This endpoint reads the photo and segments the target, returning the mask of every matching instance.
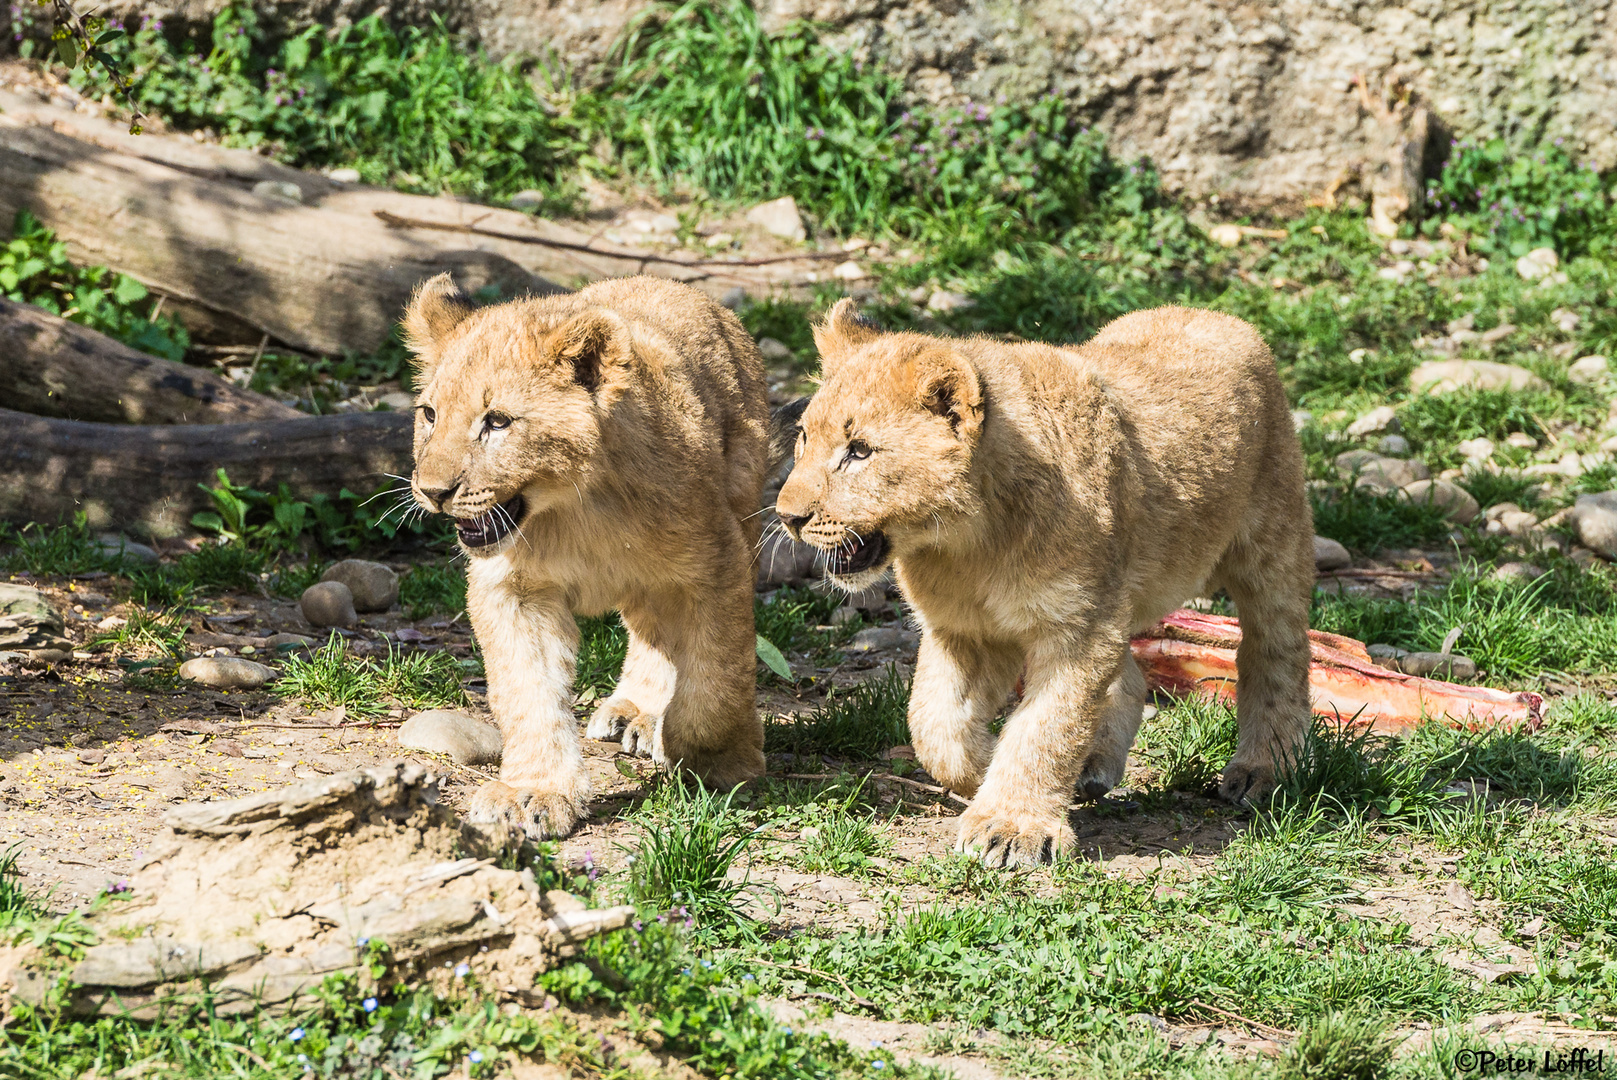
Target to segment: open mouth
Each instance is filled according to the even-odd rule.
[[[834,576],[848,576],[860,573],[881,564],[887,553],[888,545],[884,535],[878,532],[862,539],[850,535],[849,540],[827,555],[827,570]]]
[[[460,541],[468,548],[480,548],[496,544],[516,530],[525,512],[525,505],[522,495],[518,495],[475,518],[457,519],[456,526]]]

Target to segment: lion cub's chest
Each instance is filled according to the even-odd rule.
[[[1027,640],[1038,635],[1042,629],[1068,622],[1072,615],[1090,605],[1088,593],[1083,587],[1056,577],[1029,576],[1009,572],[1006,566],[985,562],[940,558],[903,560],[897,567],[898,580],[908,600],[927,628],[978,638]]]

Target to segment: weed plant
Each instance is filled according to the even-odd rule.
[[[733,880],[729,872],[742,866],[755,839],[750,821],[733,806],[735,791],[720,795],[677,773],[661,784],[653,797],[636,815],[642,825],[638,846],[632,854],[630,893],[637,903],[662,912],[677,910],[688,915],[702,931],[739,933],[751,937],[755,921],[742,908],[747,897],[767,890],[746,880]]]
[[[407,652],[391,648],[384,658],[362,657],[351,654],[342,638],[333,633],[326,644],[306,657],[288,656],[274,690],[283,696],[294,697],[320,709],[345,708],[350,716],[374,717],[386,714],[391,704],[411,709],[460,707],[467,703],[461,680],[466,671],[452,655],[444,651]]]
[[[890,665],[883,674],[845,689],[832,689],[815,709],[807,713],[778,718],[765,726],[765,750],[770,753],[823,754],[846,759],[871,760],[888,748],[908,743],[907,713],[910,684]]]

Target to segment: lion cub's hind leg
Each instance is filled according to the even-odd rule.
[[[1309,612],[1314,576],[1312,534],[1305,509],[1301,535],[1267,534],[1262,549],[1240,542],[1229,551],[1215,573],[1236,605],[1243,635],[1237,653],[1237,701],[1238,743],[1220,786],[1221,797],[1236,803],[1267,793],[1274,785],[1279,771],[1301,743],[1310,723],[1309,669],[1312,656],[1308,636]]]
[[[1122,781],[1128,755],[1142,721],[1147,688],[1144,677],[1131,653],[1125,651],[1121,671],[1108,688],[1106,700],[1097,723],[1077,786],[1077,796],[1082,799],[1099,800]]]

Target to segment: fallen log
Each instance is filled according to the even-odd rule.
[[[319,988],[333,974],[351,977],[366,996],[399,984],[424,985],[446,994],[468,977],[504,999],[536,1007],[546,1000],[534,977],[579,952],[588,939],[626,927],[636,915],[632,905],[591,909],[571,893],[542,887],[531,870],[500,869],[519,862],[521,833],[463,823],[439,803],[438,779],[417,763],[394,761],[227,801],[183,804],[166,813],[167,829],[135,868],[125,900],[95,907],[81,924],[90,939],[82,954],[63,966],[60,952],[30,945],[0,950],[0,1004],[41,1005],[53,998],[66,1012],[154,1019],[179,1007],[202,1005],[221,1015],[295,1012],[317,1005]]]
[[[181,425],[119,425],[47,418],[0,409],[0,520],[58,523],[84,511],[93,528],[120,528],[155,537],[171,537],[190,530],[191,514],[212,507],[198,484],[215,485],[217,469],[225,468],[233,482],[273,491],[283,481],[301,498],[318,493],[335,496],[345,487],[355,491],[371,491],[392,474],[407,474],[411,463],[412,418],[396,413],[362,413],[233,424]]]
[[[799,279],[813,261],[794,260],[760,265],[606,243],[589,233],[513,210],[336,184],[322,176],[286,168],[246,151],[200,146],[188,138],[160,135],[130,136],[117,124],[65,110],[34,98],[0,92],[0,220],[25,207],[61,237],[76,262],[108,265],[161,294],[209,309],[300,350],[324,354],[373,351],[384,342],[415,285],[441,271],[450,271],[469,293],[493,284],[505,297],[563,291],[557,283],[645,273],[688,282],[716,296],[736,286],[759,292]],[[294,186],[296,200],[258,189],[268,183]]]
[[[1542,723],[1542,697],[1528,692],[1515,693],[1412,676],[1376,666],[1360,641],[1310,630],[1311,661],[1309,689],[1315,715],[1389,734],[1407,730],[1427,719],[1440,719],[1469,728],[1523,726],[1534,730]],[[1131,649],[1151,688],[1177,696],[1201,695],[1233,703],[1238,685],[1236,654],[1242,635],[1237,619],[1180,610],[1168,614],[1159,624],[1131,641]]]
[[[140,424],[201,424],[294,419],[303,414],[270,398],[238,387],[213,372],[147,355],[105,335],[35,307],[0,298],[0,406],[35,415],[93,422]]]

